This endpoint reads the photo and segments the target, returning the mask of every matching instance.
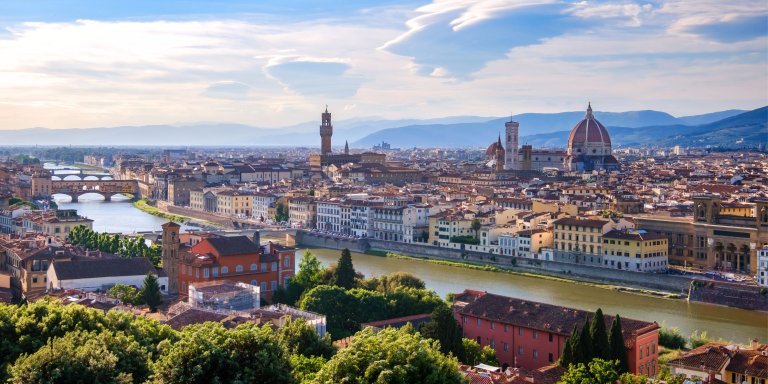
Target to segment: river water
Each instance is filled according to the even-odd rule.
[[[441,265],[423,261],[398,259],[367,255],[352,252],[354,268],[369,277],[400,271],[409,272],[423,279],[429,289],[434,289],[442,298],[448,293],[460,292],[468,288],[512,297],[592,311],[601,308],[605,314],[618,314],[624,317],[655,322],[668,327],[678,327],[684,336],[688,336],[695,330],[705,330],[712,338],[722,338],[744,344],[752,338],[758,338],[762,343],[768,342],[768,314],[719,306],[646,296],[610,290],[596,287],[502,273],[477,270]],[[325,266],[336,263],[340,254],[338,250],[320,249],[310,249]]]
[[[678,327],[686,337],[696,330],[706,330],[709,336],[744,343],[753,338],[757,338],[763,343],[768,342],[768,314],[712,305],[652,297],[575,284],[515,275],[440,265],[416,260],[405,260],[352,253],[355,269],[370,277],[400,271],[410,272],[424,280],[428,288],[433,289],[443,298],[448,293],[459,292],[467,288],[536,301],[593,311],[599,307],[607,314],[619,314],[625,317],[656,322],[669,327]],[[70,203],[67,196],[56,196],[58,205],[63,209],[69,208],[77,209],[80,214],[94,220],[93,227],[98,231],[129,233],[144,231],[159,231],[166,220],[142,212],[121,196],[114,196],[112,202],[104,202],[102,196],[95,195],[82,195],[78,203]],[[336,263],[341,252],[327,249],[311,249],[325,266]]]

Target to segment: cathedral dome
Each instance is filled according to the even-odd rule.
[[[594,118],[590,104],[588,107],[585,117],[572,128],[568,141],[568,147],[569,149],[580,146],[589,145],[602,145],[610,147],[611,143],[610,138],[606,129],[599,121]]]
[[[496,156],[496,152],[497,148],[501,148],[502,152],[504,150],[500,142],[494,142],[487,148],[486,153],[486,157],[490,158],[494,158]]]

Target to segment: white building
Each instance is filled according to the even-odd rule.
[[[316,208],[317,212],[316,219],[316,229],[338,233],[342,233],[342,228],[341,224],[342,220],[341,213],[341,200],[334,198],[333,199],[323,200],[318,200]]]
[[[512,256],[517,256],[518,238],[515,233],[507,233],[498,235],[498,244],[499,254],[503,255]]]
[[[274,208],[276,202],[278,198],[277,196],[269,193],[260,192],[256,192],[253,196],[252,209],[252,217],[258,220],[262,220],[262,217],[264,222],[269,222],[275,218],[270,215],[270,208]]]
[[[757,255],[757,283],[761,286],[768,287],[768,246],[764,246],[762,249],[758,250]]]
[[[47,272],[48,290],[63,290],[74,289],[86,291],[107,290],[118,283],[139,288],[143,286],[144,279],[149,272],[157,276],[160,289],[163,293],[167,293],[168,277],[164,275],[158,275],[158,272],[146,257],[129,258],[101,259],[55,262],[49,265]]]
[[[373,219],[372,219],[374,203],[360,200],[350,202],[350,214],[349,223],[351,234],[360,237],[371,237],[373,232]]]

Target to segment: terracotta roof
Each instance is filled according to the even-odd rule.
[[[206,242],[212,246],[218,254],[218,256],[225,256],[247,254],[256,254],[260,253],[260,247],[254,243],[251,239],[245,236],[239,236],[227,237],[221,236],[223,237],[213,237],[205,239],[200,243],[191,248],[191,252],[197,252],[196,249],[201,244]]]
[[[609,146],[612,144],[606,128],[600,122],[595,119],[590,106],[584,119],[575,125],[571,131],[568,141],[568,147],[572,148],[574,144],[593,143],[602,143]]]
[[[726,370],[733,372],[755,377],[768,379],[768,355],[764,355],[759,351],[738,349],[735,353],[727,367]]]
[[[568,225],[588,227],[592,227],[601,228],[610,221],[605,220],[587,219],[583,219],[568,217],[566,218],[562,218],[557,220],[552,224],[557,225]]]
[[[675,367],[686,368],[697,371],[704,372],[721,372],[729,361],[730,357],[730,351],[726,348],[724,344],[716,343],[709,343],[693,350],[678,358],[669,361],[668,365]]]
[[[59,280],[68,280],[120,276],[134,276],[145,275],[149,272],[156,273],[156,270],[148,258],[138,257],[136,258],[126,258],[104,259],[74,261],[54,262],[51,267],[55,270],[56,275]]]
[[[581,327],[583,323],[593,317],[593,313],[586,311],[498,295],[487,293],[478,295],[474,292],[470,292],[467,296],[457,294],[453,299],[459,314],[467,315],[491,320],[564,335],[570,335],[574,326]],[[658,328],[657,324],[651,322],[622,318],[622,330],[625,340],[629,339],[633,332],[643,333]],[[604,320],[609,329],[614,318],[605,314]],[[475,299],[463,306],[456,302],[462,299]]]

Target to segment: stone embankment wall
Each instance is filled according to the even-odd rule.
[[[747,286],[740,284],[718,281],[696,281],[691,283],[689,299],[691,301],[710,303],[741,308],[744,309],[768,312],[768,288],[753,286]]]
[[[162,206],[158,205],[158,208],[167,212],[173,214],[191,217],[197,219],[204,220],[228,226],[232,225],[232,220],[228,218],[217,215],[211,213],[198,211],[169,204]]]
[[[333,237],[315,234],[310,232],[298,231],[296,239],[298,245],[336,249],[348,248],[353,251],[362,252],[373,250],[389,252],[416,257],[480,265],[489,265],[509,269],[514,271],[565,278],[596,283],[621,285],[635,288],[659,290],[687,295],[691,279],[686,277],[673,275],[640,273],[552,261],[530,259],[486,253],[468,252],[457,249],[445,248],[424,244],[412,244],[372,239],[337,239]]]

